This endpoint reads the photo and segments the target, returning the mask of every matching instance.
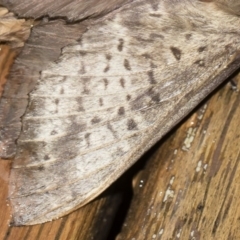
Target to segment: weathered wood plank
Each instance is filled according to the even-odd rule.
[[[240,211],[238,200],[240,196],[240,168],[239,164],[240,156],[240,130],[239,126],[240,112],[239,106],[240,96],[239,92],[231,91],[229,84],[218,91],[186,120],[177,130],[172,132],[170,136],[159,144],[154,153],[147,163],[144,170],[135,178],[133,187],[135,194],[127,218],[117,240],[128,239],[184,239],[240,239],[239,225]]]
[[[5,83],[6,83],[7,76],[11,66],[14,60],[16,53],[10,49],[10,47],[6,45],[0,45],[0,97],[2,94],[3,88]]]

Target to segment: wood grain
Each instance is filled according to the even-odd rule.
[[[238,200],[240,196],[239,182],[240,178],[239,154],[240,150],[240,132],[239,125],[240,111],[239,106],[240,94],[231,90],[229,83],[219,90],[187,119],[175,132],[173,131],[166,141],[161,141],[142,172],[135,178],[133,186],[135,194],[126,220],[117,240],[128,239],[198,239],[240,239],[239,221],[240,217],[240,210]]]
[[[7,45],[0,45],[0,97],[2,94],[3,88],[5,83],[6,83],[7,76],[10,70],[10,68],[13,62],[16,55],[16,51],[12,51],[10,47]]]

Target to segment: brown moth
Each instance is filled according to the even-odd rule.
[[[17,142],[17,151],[12,167],[10,179],[10,199],[13,211],[13,217],[15,225],[24,225],[41,223],[60,217],[85,204],[101,193],[105,189],[135,162],[145,152],[190,111],[207,95],[240,66],[240,28],[239,5],[237,1],[161,0],[142,1],[136,0],[109,14],[104,20],[91,27],[83,35],[80,42],[63,48],[61,56],[58,61],[50,64],[41,74],[37,85],[30,94],[28,107],[22,119],[22,129]]]

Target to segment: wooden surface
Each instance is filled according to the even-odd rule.
[[[154,239],[192,239],[206,239],[235,240],[240,239],[240,230],[239,226],[240,212],[239,204],[240,194],[239,184],[240,178],[239,160],[240,144],[240,131],[239,127],[240,111],[239,107],[240,93],[231,90],[229,84],[218,89],[215,93],[176,128],[141,159],[139,163],[146,164],[144,168],[134,169],[133,173],[138,173],[129,184],[133,184],[134,195],[131,205],[128,209],[127,217],[124,223],[119,222],[120,214],[123,209],[117,210],[120,206],[121,196],[119,188],[110,189],[93,202],[65,217],[49,223],[27,227],[12,227],[8,225],[11,220],[10,213],[10,208],[7,204],[7,196],[8,178],[11,161],[0,160],[0,240],[43,239],[81,239],[85,240],[92,239],[114,239],[112,234],[109,238],[109,233],[114,229],[122,227],[117,239],[133,239],[137,240]],[[0,59],[5,59],[0,62],[1,82],[10,66],[14,53],[5,46],[1,46]],[[123,187],[128,188],[128,184],[124,182]]]
[[[196,111],[174,132],[165,141],[161,141],[155,149],[154,153],[147,163],[144,170],[135,178],[133,187],[135,194],[127,218],[123,224],[123,229],[116,240],[131,239],[196,239],[210,240],[208,239],[235,240],[240,239],[240,230],[239,226],[240,212],[239,204],[240,192],[240,168],[239,164],[240,158],[240,130],[239,126],[240,112],[239,106],[240,94],[231,90],[229,84],[220,89]]]
[[[7,76],[7,75],[10,70],[10,68],[13,62],[16,55],[16,52],[11,50],[11,49],[9,46],[5,45],[0,45],[0,97],[2,94],[3,89],[5,82],[6,84]]]

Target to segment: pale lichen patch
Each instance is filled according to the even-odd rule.
[[[161,230],[160,228],[159,235],[162,235],[164,231],[163,227]]]
[[[179,229],[178,233],[176,235],[177,238],[180,238],[182,230],[183,229]]]
[[[195,137],[196,131],[198,129],[190,127],[187,132],[187,135],[184,141],[183,145],[182,150],[187,151],[189,150],[193,141]]]
[[[200,172],[202,165],[202,161],[201,160],[197,163],[196,172]]]
[[[174,196],[174,190],[172,190],[172,185],[174,181],[175,177],[173,176],[170,180],[169,185],[165,193],[163,200],[163,202],[166,202],[169,198],[173,198]]]

